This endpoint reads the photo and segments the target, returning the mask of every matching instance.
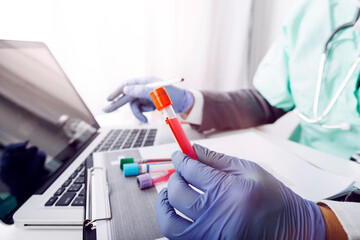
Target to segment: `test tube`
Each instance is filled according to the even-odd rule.
[[[187,155],[193,159],[198,160],[198,159],[194,150],[192,147],[190,142],[185,134],[175,113],[172,106],[172,103],[164,87],[160,87],[151,92],[150,94],[155,106],[162,114],[166,122],[169,126],[175,138],[183,153]]]
[[[174,169],[174,165],[170,162],[162,162],[160,163],[142,164],[136,163],[132,163],[124,164],[123,168],[124,170],[124,176],[136,176],[143,173],[154,172],[160,172],[167,171],[171,169]]]
[[[120,168],[123,169],[123,165],[129,163],[148,163],[165,162],[171,162],[171,158],[166,158],[150,159],[140,159],[128,158],[124,158],[120,157]]]
[[[160,176],[158,175],[154,177],[149,173],[142,174],[138,176],[137,177],[137,183],[139,187],[141,190],[144,189],[152,187],[155,184],[161,182],[167,181],[171,175],[175,172],[175,169],[170,169],[172,170],[169,170]]]

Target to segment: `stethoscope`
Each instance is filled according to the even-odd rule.
[[[342,93],[347,84],[357,68],[360,62],[360,53],[359,55],[347,74],[344,80],[335,94],[332,98],[327,106],[323,112],[318,116],[318,110],[319,98],[322,80],[323,78],[324,68],[328,53],[329,49],[328,46],[334,35],[341,31],[350,27],[353,27],[356,22],[360,16],[360,8],[359,8],[353,21],[342,25],[335,29],[335,30],[330,36],[326,42],[325,47],[321,56],[317,81],[315,94],[314,98],[313,109],[313,113],[314,117],[312,118],[306,117],[303,113],[297,112],[298,116],[303,120],[309,123],[318,124],[324,128],[329,129],[333,129],[350,130],[351,126],[350,123],[345,123],[333,125],[327,125],[319,123],[328,115],[329,111],[330,112]]]

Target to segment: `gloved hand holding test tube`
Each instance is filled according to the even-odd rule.
[[[151,92],[150,94],[155,106],[162,114],[165,119],[166,123],[169,125],[172,132],[183,153],[187,155],[191,158],[197,160],[198,159],[194,150],[192,147],[190,142],[185,134],[184,130],[182,128],[173,108],[172,103],[164,87],[160,87]]]

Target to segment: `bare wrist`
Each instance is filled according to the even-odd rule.
[[[325,239],[328,240],[336,240],[347,239],[347,235],[338,219],[334,213],[329,207],[324,204],[320,203],[318,203],[318,205],[320,209],[324,219],[325,225]]]

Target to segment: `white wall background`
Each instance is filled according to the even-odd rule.
[[[105,98],[112,89],[128,78],[147,75],[154,75],[165,79],[178,76],[185,77],[184,87],[199,89],[218,90],[231,90],[250,86],[252,77],[258,63],[278,34],[286,13],[295,0],[138,0],[5,0],[0,0],[0,39],[43,41],[48,45],[94,114],[99,114],[106,103]]]

